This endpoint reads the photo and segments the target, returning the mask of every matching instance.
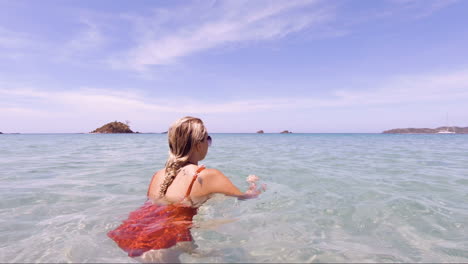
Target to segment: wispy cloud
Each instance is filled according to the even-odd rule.
[[[23,32],[19,32],[0,26],[0,58],[9,59],[19,59],[24,57],[41,48],[43,44],[39,43],[36,43],[31,35]]]
[[[89,19],[84,17],[77,18],[81,26],[79,29],[69,29],[63,37],[65,41],[52,38],[48,38],[35,33],[22,32],[0,26],[0,58],[15,59],[25,59],[40,58],[45,61],[52,60],[64,61],[68,63],[76,61],[77,62],[83,63],[80,59],[87,56],[94,61],[99,60],[99,53],[96,57],[96,53],[106,42],[106,38],[100,29],[98,24]]]
[[[81,23],[85,28],[80,31],[70,40],[65,44],[66,48],[73,52],[98,48],[105,42],[104,36],[98,28],[97,24],[90,21],[86,19],[81,19]]]
[[[408,76],[397,76],[381,83],[373,84],[373,88],[368,88],[348,90],[339,90],[335,89],[325,97],[308,97],[296,98],[286,97],[281,99],[275,98],[261,98],[246,100],[229,101],[214,103],[181,97],[161,98],[155,100],[141,92],[135,90],[120,92],[104,89],[83,88],[72,91],[42,91],[37,89],[23,88],[16,88],[10,85],[8,89],[0,89],[0,98],[2,102],[14,102],[8,105],[11,109],[26,109],[28,104],[32,108],[46,104],[47,107],[56,106],[64,112],[79,112],[83,113],[106,112],[121,113],[128,112],[152,114],[163,113],[191,113],[198,114],[221,113],[246,112],[281,109],[291,109],[362,106],[371,105],[386,106],[404,103],[415,103],[436,102],[440,101],[468,99],[468,69],[448,73],[428,74]]]
[[[418,19],[423,18],[429,16],[438,11],[459,1],[460,0],[386,0],[392,4],[394,9],[390,9],[391,13],[400,13],[404,11],[408,12],[409,16],[413,18]]]
[[[24,33],[21,33],[17,32],[1,27],[0,28],[0,48],[10,48],[8,49],[24,47],[30,45],[30,39],[28,35]]]
[[[193,5],[189,7],[185,6],[181,9],[161,10],[156,10],[153,16],[147,17],[135,17],[131,18],[138,24],[144,21],[144,28],[139,26],[140,37],[137,41],[136,46],[130,50],[110,60],[113,66],[119,68],[128,68],[139,71],[143,71],[152,66],[175,63],[178,59],[201,51],[235,43],[246,43],[281,38],[287,35],[326,21],[332,17],[328,9],[323,9],[317,0],[299,0],[295,1],[230,1],[208,6],[204,5]],[[163,28],[167,24],[172,24],[171,30],[166,32]],[[180,17],[184,17],[184,21],[180,21]],[[200,14],[204,14],[200,19]]]
[[[64,61],[68,63],[75,63],[73,64],[82,63],[82,58],[88,58],[94,63],[99,60],[102,55],[97,54],[106,43],[107,39],[104,34],[100,29],[98,24],[82,16],[79,20],[81,26],[70,38],[55,49],[57,55],[55,58],[59,61]]]
[[[165,129],[164,124],[168,124],[178,117],[185,115],[191,115],[207,117],[220,115],[225,116],[259,116],[278,111],[292,116],[301,113],[321,111],[326,112],[346,111],[354,109],[371,109],[375,107],[382,109],[395,109],[402,105],[422,105],[435,107],[460,102],[468,101],[468,68],[459,71],[402,76],[396,76],[360,89],[330,89],[330,93],[322,96],[267,98],[254,98],[246,100],[207,101],[194,98],[180,97],[161,97],[156,99],[143,91],[131,90],[117,92],[107,89],[80,88],[75,90],[48,91],[25,85],[18,85],[6,82],[0,83],[0,116],[3,132],[7,131],[52,132],[64,132],[90,131],[105,122],[116,120],[131,120],[134,127],[148,131],[155,129],[152,124],[157,124],[159,130]],[[42,127],[41,123],[48,124]]]
[[[350,16],[346,15],[346,2],[334,2],[323,0],[299,0],[291,1],[261,0],[255,1],[233,0],[231,1],[200,1],[190,2],[164,9],[160,8],[138,13],[108,13],[89,10],[85,11],[69,9],[70,20],[79,22],[79,28],[70,28],[58,38],[23,33],[0,26],[0,57],[7,58],[39,57],[44,61],[55,60],[93,65],[97,62],[103,62],[115,69],[122,69],[142,74],[152,67],[177,63],[190,56],[211,50],[247,45],[258,42],[277,40],[298,32],[308,32],[301,36],[309,40],[312,36],[339,37],[352,33],[356,24],[370,23],[374,20],[402,15],[418,18],[428,16],[445,7],[457,2],[457,0],[387,0],[388,4],[354,13]]]
[[[276,40],[297,32],[313,29],[306,38],[310,38],[314,35],[325,37],[339,37],[350,34],[356,24],[367,23],[377,19],[390,18],[397,16],[408,17],[417,19],[429,16],[437,11],[457,2],[459,0],[388,0],[389,4],[379,9],[362,10],[352,17],[342,16],[344,6],[333,2],[317,0],[275,1],[217,1],[213,4],[206,2],[195,2],[195,4],[169,9],[157,9],[148,16],[129,15],[121,16],[134,24],[136,36],[133,46],[110,57],[108,61],[113,68],[144,72],[154,66],[168,65],[178,62],[185,57],[205,51],[225,47],[231,45],[243,45],[263,41]]]
[[[455,100],[468,99],[468,70],[461,70],[447,73],[427,74],[400,76],[395,76],[381,83],[375,85],[372,89],[348,91],[346,90],[340,90],[333,92],[337,100],[334,102],[344,106],[349,105],[376,105],[381,106],[408,103],[420,103],[441,102]]]

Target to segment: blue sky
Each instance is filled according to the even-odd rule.
[[[276,133],[286,129],[295,132],[376,132],[399,127],[434,127],[445,125],[447,113],[450,125],[468,126],[468,1],[444,0],[364,0],[226,1],[109,1],[46,1],[0,0],[0,131],[5,133],[88,132],[108,122],[129,120],[133,131],[150,132],[164,132],[174,120],[187,114],[203,118],[210,132],[253,132],[262,129],[266,132]]]

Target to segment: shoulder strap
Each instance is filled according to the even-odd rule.
[[[185,195],[185,199],[186,198],[189,196],[192,189],[194,183],[197,178],[199,173],[206,168],[204,165],[200,165],[192,179],[192,180],[189,186]]]

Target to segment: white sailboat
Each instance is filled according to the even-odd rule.
[[[437,132],[439,134],[455,134],[455,132],[453,131],[449,131],[447,128],[446,130],[442,130]]]
[[[447,112],[446,119],[446,129],[438,131],[437,133],[440,134],[453,134],[457,133],[455,131],[451,131],[449,130],[448,121],[448,114]]]

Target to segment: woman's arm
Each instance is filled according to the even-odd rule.
[[[201,182],[203,193],[207,195],[218,193],[224,194],[230,196],[236,197],[241,200],[245,199],[254,198],[258,196],[261,192],[255,188],[249,188],[245,193],[240,191],[221,171],[214,169],[206,169],[200,173],[201,178]]]

